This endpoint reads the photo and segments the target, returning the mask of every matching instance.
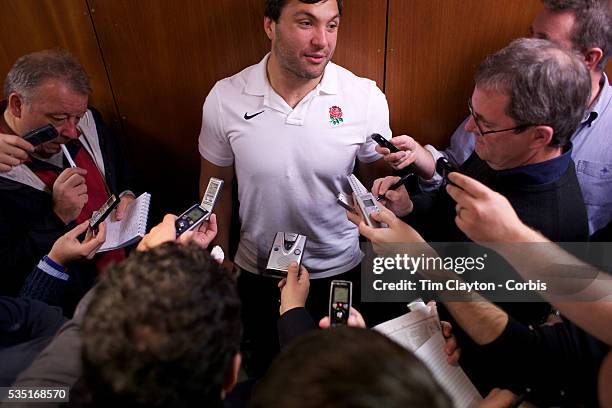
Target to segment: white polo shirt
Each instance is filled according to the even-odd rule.
[[[357,228],[347,220],[345,210],[336,203],[337,192],[351,192],[345,176],[353,172],[356,157],[367,164],[382,157],[375,152],[375,144],[369,136],[376,132],[390,139],[389,116],[386,98],[373,81],[355,76],[349,71],[332,63],[327,64],[322,81],[292,109],[269,85],[266,70],[269,53],[261,62],[216,83],[204,102],[202,127],[199,139],[199,151],[203,158],[218,166],[235,166],[238,185],[239,212],[241,224],[240,242],[234,262],[249,273],[264,271],[275,233],[280,231],[299,233],[308,237],[303,263],[315,279],[336,275],[354,268],[361,260]]]

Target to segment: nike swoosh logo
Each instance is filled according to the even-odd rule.
[[[252,115],[250,115],[247,113],[245,113],[244,118],[245,120],[249,120],[263,113],[265,111],[263,110],[259,112]]]

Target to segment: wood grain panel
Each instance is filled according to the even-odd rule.
[[[263,0],[184,0],[179,3],[173,3],[166,0],[89,0],[92,15],[120,112],[133,161],[141,174],[146,174],[146,188],[154,194],[153,203],[167,211],[178,211],[194,200],[197,194],[199,159],[197,140],[201,123],[201,110],[203,101],[215,82],[259,61],[269,50],[269,42],[263,30]],[[347,1],[345,18],[341,22],[339,45],[334,60],[361,75],[373,77],[381,84],[384,72],[384,43],[386,19],[386,0],[373,0],[366,2]]]
[[[383,90],[385,47],[386,17],[387,0],[344,0],[344,14],[341,22],[337,47],[333,58],[334,62],[347,68],[357,75],[369,78],[377,82],[378,86]]]
[[[453,131],[467,115],[466,101],[472,90],[474,72],[485,56],[505,46],[514,38],[527,35],[530,24],[540,6],[537,0],[508,1],[496,0],[390,0],[386,94],[390,104],[392,128],[395,134],[409,133],[422,143],[430,143],[436,146],[445,147]]]
[[[0,15],[0,36],[3,40],[0,44],[0,76],[3,82],[8,71],[17,58],[30,52],[51,48],[63,48],[74,54],[80,61],[89,74],[94,92],[90,100],[103,114],[106,120],[112,124],[117,118],[116,112],[108,80],[85,0],[2,0],[2,11]]]
[[[133,165],[144,178],[144,187],[153,194],[152,204],[158,217],[160,211],[179,212],[197,198],[199,156],[197,142],[201,121],[201,110],[204,99],[216,81],[259,61],[269,47],[263,30],[261,1],[211,1],[189,0],[173,3],[166,0],[89,0],[93,18],[121,116]]]

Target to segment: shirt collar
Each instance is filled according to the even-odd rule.
[[[588,123],[589,125],[597,120],[606,109],[612,102],[612,87],[609,82],[606,74],[604,72],[600,81],[600,92],[594,104],[586,111],[581,123],[582,124]]]
[[[269,52],[264,57],[249,73],[247,77],[245,89],[245,93],[255,96],[265,96],[269,91],[271,87],[267,75],[267,64],[270,54]],[[337,67],[334,63],[329,62],[326,67],[322,79],[315,89],[319,90],[319,93],[332,94],[338,94],[338,76]]]
[[[510,178],[518,184],[523,185],[541,185],[551,183],[557,181],[566,172],[571,160],[572,146],[569,142],[561,155],[552,159],[542,162],[505,170],[501,170],[497,172],[498,177],[506,179]]]

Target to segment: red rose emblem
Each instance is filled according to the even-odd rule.
[[[329,108],[330,123],[333,125],[337,125],[342,122],[343,122],[342,116],[343,114],[341,108],[337,106],[333,106]]]
[[[340,107],[336,106],[332,106],[329,110],[330,116],[332,118],[342,118],[342,111]]]

